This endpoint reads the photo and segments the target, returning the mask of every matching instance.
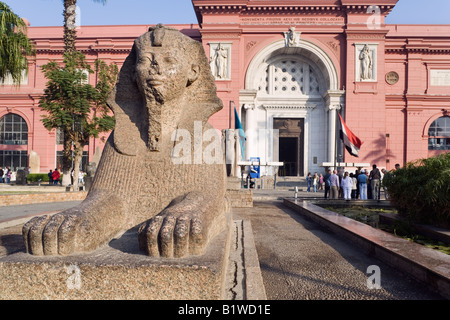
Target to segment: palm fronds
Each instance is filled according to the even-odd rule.
[[[17,15],[4,3],[0,1],[0,79],[3,79],[10,74],[16,84],[20,84],[23,71],[28,71],[28,63],[27,56],[34,54],[34,50],[33,45],[26,35],[26,31],[27,27],[24,21]]]

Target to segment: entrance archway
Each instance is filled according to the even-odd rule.
[[[302,120],[303,129],[297,148],[298,159],[295,164],[297,175],[301,176],[310,171],[319,171],[321,162],[332,162],[335,157],[334,143],[336,136],[336,109],[343,107],[345,91],[339,90],[339,84],[337,70],[329,56],[318,46],[306,40],[300,40],[295,47],[287,47],[282,39],[264,48],[253,58],[246,73],[245,90],[241,91],[240,104],[243,109],[243,121],[247,136],[246,157],[257,156],[267,161],[280,161],[280,149],[292,142],[280,133],[276,123],[280,119]],[[261,136],[261,130],[265,130],[268,134]],[[286,172],[293,170],[284,168]]]

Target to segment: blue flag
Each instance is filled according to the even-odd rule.
[[[241,149],[241,160],[245,160],[245,141],[246,139],[245,134],[240,121],[236,108],[234,108],[235,116],[235,129],[238,130],[239,141]]]

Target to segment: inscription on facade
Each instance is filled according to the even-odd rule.
[[[450,70],[438,70],[434,69],[436,70],[430,70],[430,85],[433,86],[450,86]]]
[[[272,25],[281,24],[344,24],[346,20],[342,17],[241,17],[240,22],[242,24],[274,24]]]

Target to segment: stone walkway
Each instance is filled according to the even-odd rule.
[[[377,259],[365,254],[356,246],[347,240],[337,236],[308,219],[283,206],[281,201],[272,200],[268,201],[254,201],[254,208],[233,208],[233,220],[247,220],[251,221],[254,237],[266,293],[269,300],[325,300],[329,299],[342,300],[413,300],[443,299],[441,297]],[[23,241],[21,235],[21,225],[0,229],[0,256],[23,250]],[[368,266],[378,266],[380,271],[381,289],[368,289],[367,280],[372,274],[367,272]],[[32,212],[23,212],[28,207],[22,207],[21,214],[27,215]],[[44,207],[37,210],[48,211],[54,207]]]
[[[251,221],[263,279],[268,300],[330,300],[414,300],[443,299],[438,295],[432,292],[414,280],[407,277],[377,259],[364,254],[359,248],[282,205],[281,201],[267,201],[263,202],[254,202],[254,208],[233,208],[233,219],[247,219]],[[367,281],[373,275],[373,271],[367,272],[369,266],[378,266],[380,271],[380,279],[381,289],[369,289]]]

